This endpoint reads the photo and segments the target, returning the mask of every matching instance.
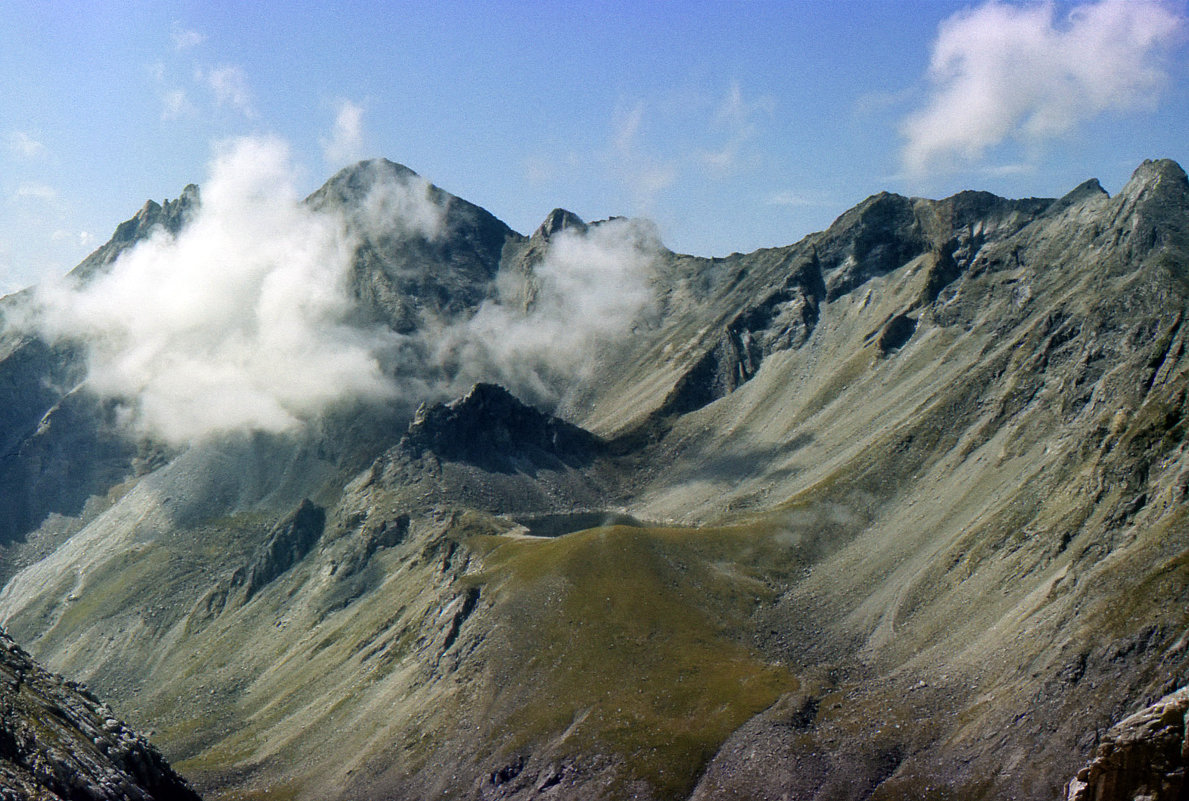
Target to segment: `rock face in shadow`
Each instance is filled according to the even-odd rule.
[[[134,472],[133,461],[138,453],[137,445],[117,430],[114,407],[84,392],[71,391],[52,402],[36,422],[12,443],[6,452],[0,450],[0,493],[6,513],[0,517],[0,545],[16,540],[38,525],[49,514],[78,515],[89,497],[101,495]],[[0,375],[9,363],[0,361]],[[32,404],[24,409],[36,411],[38,407]]]
[[[112,716],[112,711],[83,687],[44,670],[0,630],[0,798],[15,801],[30,799],[51,801],[199,801],[199,796],[177,775],[153,746]]]
[[[574,467],[589,464],[602,450],[602,442],[592,434],[576,426],[527,406],[502,387],[481,382],[462,398],[448,403],[422,407],[417,413],[399,448],[414,457],[430,450],[441,459],[465,462],[495,472],[531,471],[542,468]]]
[[[1066,786],[1066,801],[1181,801],[1189,797],[1186,769],[1189,764],[1189,738],[1186,727],[1186,713],[1189,708],[1189,687],[1166,696],[1154,704],[1124,719],[1109,730],[1096,749],[1093,759]]]
[[[312,209],[343,212],[351,230],[360,238],[350,278],[352,291],[364,315],[401,333],[414,331],[428,315],[448,318],[473,311],[492,292],[505,245],[522,238],[487,211],[434,186],[403,165],[379,158],[343,169],[306,200]],[[425,209],[436,209],[436,219],[414,226],[403,224],[402,209],[423,203]]]

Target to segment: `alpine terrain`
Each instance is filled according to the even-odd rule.
[[[79,781],[142,783],[142,794],[68,797],[190,798],[157,755],[113,720],[128,719],[206,799],[923,799],[1184,798],[1184,692],[1189,682],[1189,180],[1173,161],[1146,161],[1113,198],[1091,179],[1061,198],[1006,199],[971,190],[940,201],[876,194],[795,245],[712,259],[669,252],[647,222],[615,218],[590,224],[559,208],[529,237],[390,161],[348,167],[293,207],[244,205],[217,182],[144,207],[63,281],[0,299],[0,624],[34,658],[72,681],[49,680],[11,643],[20,673],[0,662],[0,780],[14,797],[38,797],[10,765],[40,748],[65,752]],[[148,303],[132,290],[176,281],[185,289]],[[89,767],[116,748],[123,773]],[[14,725],[13,709],[46,708]]]

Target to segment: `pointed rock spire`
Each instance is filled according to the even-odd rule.
[[[554,234],[567,229],[575,229],[581,232],[586,232],[587,224],[575,214],[565,209],[555,208],[546,218],[533,234],[533,238],[548,239]]]

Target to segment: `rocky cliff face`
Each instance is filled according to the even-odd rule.
[[[544,467],[579,466],[588,464],[605,449],[598,438],[572,424],[544,414],[522,403],[503,388],[493,384],[476,384],[466,396],[450,403],[422,407],[415,415],[408,431],[398,446],[411,456],[418,457],[429,450],[444,459],[467,462],[494,472],[532,471]]]
[[[1189,762],[1189,739],[1186,735],[1186,712],[1189,708],[1189,690],[1182,689],[1163,698],[1154,704],[1126,718],[1108,730],[1095,750],[1093,758],[1066,786],[1066,801],[1134,801],[1141,798],[1153,801],[1172,801],[1186,797],[1186,766]]]
[[[123,800],[130,801],[198,801],[198,796],[166,763],[158,751],[142,737],[114,718],[111,710],[80,685],[44,671],[4,633],[0,632],[0,729],[0,795],[6,799],[37,799],[41,801]]]
[[[1147,161],[1115,198],[1091,180],[1058,199],[1009,200],[971,191],[941,201],[878,194],[797,244],[717,260],[650,250],[649,298],[620,338],[586,354],[543,411],[485,380],[452,400],[339,408],[295,434],[233,437],[172,451],[124,440],[90,398],[79,362],[35,339],[8,334],[0,363],[2,477],[21,492],[0,494],[8,527],[0,617],[41,659],[97,688],[135,722],[156,728],[165,751],[213,797],[384,798],[1053,798],[1097,746],[1095,732],[1189,681],[1189,587],[1186,309],[1189,305],[1189,181],[1176,163]],[[510,315],[532,311],[559,246],[616,230],[556,209],[530,238],[388,161],[342,171],[308,202],[341,213],[357,244],[350,280],[359,325],[387,325],[408,348],[432,348],[434,335],[499,304]],[[441,386],[447,363],[411,360],[391,376],[401,388]]]

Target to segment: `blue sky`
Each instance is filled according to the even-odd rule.
[[[592,220],[615,214],[654,218],[666,244],[676,250],[713,256],[794,242],[875,191],[939,197],[971,187],[1009,196],[1059,195],[1092,176],[1114,193],[1144,157],[1170,157],[1189,164],[1189,27],[1184,0],[1074,3],[830,2],[484,2],[392,3],[86,2],[51,4],[10,0],[0,28],[0,293],[67,271],[149,199],[175,198],[187,182],[202,183],[219,143],[241,136],[272,136],[288,142],[300,191],[312,191],[338,168],[358,158],[384,155],[528,233],[557,205]]]

